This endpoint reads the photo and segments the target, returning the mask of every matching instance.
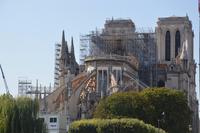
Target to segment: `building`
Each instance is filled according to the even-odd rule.
[[[81,45],[80,50],[81,58],[79,66],[75,60],[73,38],[71,42],[71,51],[69,52],[67,43],[65,40],[64,31],[63,33],[59,63],[60,71],[58,88],[55,90],[45,98],[46,102],[41,101],[41,107],[46,109],[45,113],[58,113],[66,116],[66,122],[69,123],[72,121],[83,118],[90,118],[93,110],[98,101],[102,98],[110,95],[115,92],[132,90],[139,91],[149,86],[167,87],[180,90],[186,93],[188,97],[188,104],[193,113],[192,129],[193,133],[198,133],[199,118],[198,113],[198,101],[196,97],[195,82],[196,64],[193,57],[193,40],[194,34],[192,30],[192,24],[188,17],[189,16],[181,17],[171,16],[173,17],[159,18],[155,32],[151,30],[146,30],[138,31],[131,19],[116,19],[106,20],[104,27],[101,31],[93,31],[89,34],[81,36],[80,43]]]
[[[157,63],[160,71],[164,72],[165,70],[165,74],[161,74],[158,70],[157,79],[158,83],[164,83],[165,86],[170,88],[177,89],[183,91],[187,94],[188,98],[188,104],[191,109],[193,113],[193,119],[192,128],[194,133],[198,133],[198,124],[199,120],[198,111],[198,102],[195,89],[196,85],[195,83],[196,65],[193,55],[195,55],[193,51],[194,47],[193,41],[194,35],[192,28],[192,24],[188,17],[188,16],[184,17],[177,17],[159,18],[158,25],[156,28],[157,40]],[[165,66],[159,67],[164,64]]]
[[[38,117],[42,118],[45,123],[47,128],[47,132],[50,133],[66,133],[66,124],[67,126],[66,120],[66,116],[61,115],[56,113],[57,114],[44,114]]]

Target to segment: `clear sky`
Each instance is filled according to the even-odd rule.
[[[128,18],[132,19],[137,27],[148,27],[155,28],[158,17],[166,17],[174,15],[177,16],[184,16],[188,14],[190,20],[192,21],[195,38],[194,36],[195,59],[198,65],[198,55],[199,51],[198,36],[198,6],[197,4],[198,0],[0,0],[0,59],[8,84],[11,93],[16,96],[18,92],[17,82],[19,77],[26,77],[34,82],[37,78],[41,84],[46,85],[53,84],[54,62],[54,55],[55,43],[60,42],[61,40],[61,35],[63,28],[66,32],[67,39],[69,42],[72,35],[74,37],[76,57],[79,60],[79,38],[80,34],[85,34],[96,28],[102,28],[104,23],[107,18]],[[0,78],[0,94],[5,93],[5,89],[1,75]],[[199,87],[198,82],[197,83],[197,88]],[[198,74],[197,76],[197,81],[198,81]]]

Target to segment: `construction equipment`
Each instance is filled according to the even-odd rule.
[[[7,95],[8,94],[10,94],[9,91],[7,83],[5,77],[1,64],[0,63],[0,67],[2,75],[4,82]]]

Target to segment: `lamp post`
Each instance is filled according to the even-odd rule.
[[[165,112],[162,112],[161,115],[161,119],[158,119],[157,122],[157,127],[160,128],[160,122],[163,122],[164,124],[165,120]]]
[[[158,128],[160,128],[160,119],[158,119],[157,122],[158,126],[157,124]]]

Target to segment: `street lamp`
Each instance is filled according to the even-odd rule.
[[[163,122],[164,124],[165,120],[165,112],[162,112],[161,115],[161,119],[158,119],[157,122],[157,127],[160,128],[160,122]]]

